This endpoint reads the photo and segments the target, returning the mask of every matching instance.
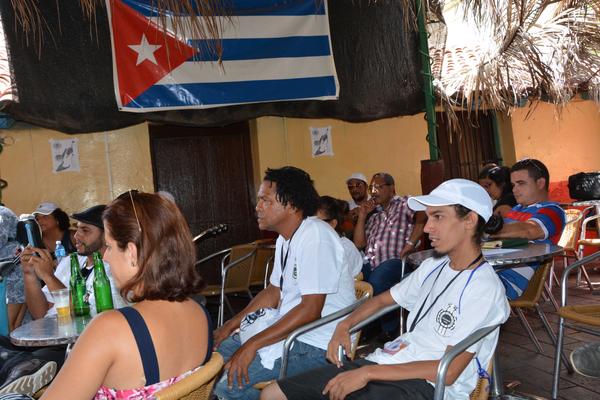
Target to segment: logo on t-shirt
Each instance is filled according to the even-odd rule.
[[[266,310],[264,307],[246,315],[243,319],[240,324],[240,330],[243,330],[242,331],[246,329],[251,325],[258,319],[262,317],[266,314]]]
[[[454,329],[456,324],[456,313],[458,308],[454,304],[449,303],[447,307],[439,310],[436,316],[436,324],[437,322],[436,331],[437,333],[443,336],[449,336]]]

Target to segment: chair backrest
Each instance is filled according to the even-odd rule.
[[[372,285],[365,281],[359,280],[361,281],[356,281],[354,282],[356,298],[358,300],[364,297],[364,298],[368,298],[372,297],[373,293],[373,289]]]
[[[272,243],[260,243],[254,242],[257,246],[257,250],[254,259],[253,267],[251,276],[250,281],[250,286],[263,286],[265,278],[271,272],[267,270],[267,266],[268,267],[272,268],[273,262],[269,262],[274,255],[275,249]]]
[[[575,251],[577,246],[577,242],[579,237],[579,233],[583,220],[583,211],[576,209],[565,209],[566,220],[566,224],[561,235],[558,245],[564,248],[564,250],[571,251]]]
[[[355,294],[357,300],[371,298],[373,295],[373,289],[372,285],[367,282],[363,281],[355,281]],[[353,360],[355,356],[356,350],[357,349],[361,334],[360,329],[355,335],[354,339],[351,346],[351,354],[348,355],[349,359]]]
[[[249,288],[256,252],[254,255],[241,262],[234,267],[228,270],[225,281],[225,289],[227,292],[227,289],[238,291],[243,289],[246,290]],[[256,245],[251,243],[249,244],[245,244],[233,246],[224,264],[226,265],[230,264],[256,250]]]
[[[218,352],[213,352],[210,360],[198,370],[174,384],[160,391],[155,394],[157,400],[174,400],[178,399],[185,400],[207,400],[211,398],[212,389],[214,385],[217,376],[221,370],[223,365],[223,358]]]
[[[480,377],[475,388],[471,393],[468,400],[487,400],[489,396],[490,388],[490,382],[488,379]],[[493,363],[491,359],[487,370],[488,375],[491,376],[493,369],[492,370]]]
[[[535,306],[538,303],[542,293],[547,275],[550,268],[552,266],[553,260],[549,260],[539,266],[530,280],[527,288],[520,297],[515,300],[509,302],[511,306],[520,307],[526,307],[530,308]]]

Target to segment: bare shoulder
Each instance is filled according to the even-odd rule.
[[[113,310],[103,312],[95,316],[85,329],[81,337],[102,337],[107,339],[107,341],[112,341],[121,334],[127,332],[128,328],[127,322],[120,312]]]

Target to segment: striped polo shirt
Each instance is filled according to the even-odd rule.
[[[565,214],[563,210],[557,203],[546,201],[527,206],[517,205],[510,211],[504,219],[505,224],[516,222],[533,221],[537,223],[544,232],[544,237],[531,242],[536,243],[557,244],[559,240],[566,222]],[[540,263],[531,263],[521,265],[515,268],[507,269],[499,272],[499,276],[505,287],[507,296],[511,300],[518,298],[526,289],[530,280]]]

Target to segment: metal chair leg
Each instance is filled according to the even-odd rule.
[[[580,271],[583,275],[591,292],[593,293],[594,291],[593,285],[585,267],[585,266],[582,265],[580,268]]]
[[[557,400],[558,398],[559,384],[560,372],[561,356],[563,352],[564,332],[564,318],[560,316],[559,323],[558,336],[556,346],[554,364],[553,378],[552,383],[552,391],[551,396],[552,400]]]
[[[231,316],[234,316],[235,314],[233,309],[227,296],[225,295],[224,299],[227,306],[228,310],[229,311]]]
[[[497,348],[492,357],[492,379],[490,391],[490,398],[497,398],[504,395],[503,377],[502,376],[498,359],[498,355]]]
[[[556,346],[557,344],[557,339],[543,311],[539,305],[536,305],[536,310],[544,326],[546,331],[552,342]],[[562,351],[561,356],[562,361],[567,369],[568,373],[570,374],[574,373],[574,369],[566,356]]]
[[[540,343],[527,320],[524,315],[522,310],[519,308],[515,308],[515,310],[517,314],[518,315],[522,325],[526,330],[530,338],[536,347],[539,353],[543,353],[543,350]]]
[[[559,308],[559,306],[551,290],[546,283],[545,285],[544,283],[544,291],[545,295],[547,298],[552,304],[556,312],[558,312]]]

